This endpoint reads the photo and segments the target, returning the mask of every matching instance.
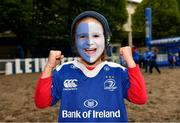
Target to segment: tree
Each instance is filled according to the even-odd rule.
[[[180,10],[180,0],[176,0],[178,4],[179,12]]]
[[[145,11],[146,7],[151,7],[152,11],[152,38],[154,39],[170,37],[174,37],[179,35],[180,20],[180,16],[178,8],[177,1],[175,0],[144,0],[137,6],[135,14],[133,16],[133,34],[135,35],[144,41],[145,37]]]
[[[10,30],[16,34],[18,40],[27,50],[27,48],[37,56],[33,57],[45,57],[50,49],[51,48],[62,50],[65,54],[68,54],[67,47],[71,45],[70,31],[70,27],[73,20],[80,12],[88,10],[94,10],[101,13],[108,19],[113,36],[112,41],[119,41],[121,35],[122,29],[122,25],[127,21],[126,0],[110,0],[112,1],[104,0],[63,0],[1,0],[0,9],[0,14],[2,15],[0,21],[0,32],[5,32],[3,31]]]
[[[31,41],[32,38],[31,37],[32,27],[31,29],[32,21],[32,5],[33,5],[31,0],[1,0],[0,9],[0,15],[1,13],[0,22],[0,33],[4,32],[5,31],[9,30],[15,34],[16,34],[16,41],[18,41],[17,44],[19,44],[23,45],[24,49],[26,49],[27,45],[28,42]]]
[[[104,0],[90,0],[92,1],[86,0],[65,0],[63,1],[53,0],[52,5],[53,3],[51,10],[57,14],[61,20],[61,24],[63,24],[63,27],[59,25],[56,26],[63,28],[61,29],[64,34],[61,35],[66,35],[66,37],[69,35],[70,31],[70,27],[73,20],[78,14],[84,11],[89,10],[93,10],[98,12],[104,15],[108,20],[112,31],[113,37],[112,41],[119,41],[119,40],[121,36],[122,26],[127,20],[127,19],[126,0],[110,0],[112,1]],[[43,1],[42,1],[43,3],[45,2]],[[47,17],[49,16],[44,16]],[[64,30],[66,31],[63,31]]]

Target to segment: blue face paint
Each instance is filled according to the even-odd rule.
[[[105,41],[103,31],[103,29],[100,23],[90,22],[83,22],[79,24],[76,31],[76,46],[78,51],[80,55],[86,62],[91,63],[95,62],[102,54],[105,48]]]

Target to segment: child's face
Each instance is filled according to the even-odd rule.
[[[86,62],[90,63],[94,63],[102,54],[105,48],[105,40],[103,32],[103,28],[101,24],[101,23],[94,19],[87,19],[85,20],[80,22],[77,27],[76,29],[76,33],[75,37],[76,41],[76,46],[78,51],[80,55]]]

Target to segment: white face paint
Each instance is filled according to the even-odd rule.
[[[102,26],[98,23],[94,22],[83,22],[79,24],[76,31],[76,46],[80,55],[86,62],[91,63],[95,62],[102,54],[105,48],[105,41],[104,37],[103,30]]]

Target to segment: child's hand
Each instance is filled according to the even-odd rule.
[[[132,54],[132,50],[130,46],[128,46],[120,48],[120,54],[122,55],[128,66],[128,67],[132,68],[136,66],[136,65],[133,59]]]
[[[64,58],[64,57],[61,52],[62,51],[52,50],[51,50],[49,54],[48,61],[47,65],[50,67],[54,68],[57,64],[59,64],[61,59]]]
[[[52,74],[53,69],[56,65],[60,63],[60,60],[64,57],[61,53],[61,51],[51,50],[49,54],[48,61],[48,62],[45,67],[43,72],[42,73],[41,78],[43,78],[50,77]]]

